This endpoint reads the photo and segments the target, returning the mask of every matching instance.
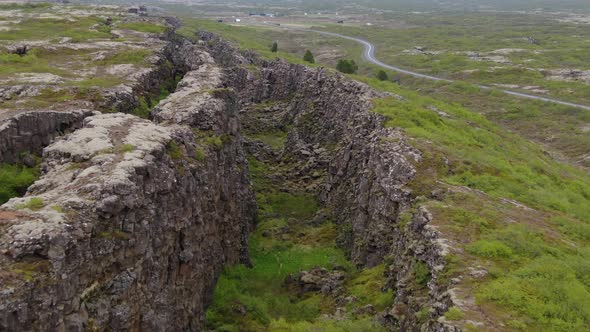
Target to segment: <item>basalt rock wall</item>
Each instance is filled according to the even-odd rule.
[[[210,300],[217,278],[224,265],[240,263],[249,264],[247,249],[248,232],[252,228],[256,206],[250,186],[237,113],[237,97],[227,90],[215,90],[223,72],[205,52],[200,52],[176,91],[154,111],[154,122],[121,113],[89,116],[83,121],[82,128],[57,140],[43,150],[42,178],[32,186],[25,197],[13,199],[0,208],[0,331],[161,331],[202,331],[205,307]]]

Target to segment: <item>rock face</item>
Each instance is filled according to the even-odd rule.
[[[421,326],[427,331],[454,331],[454,327],[438,319],[453,304],[444,285],[439,285],[438,275],[445,265],[445,249],[437,231],[429,227],[430,214],[415,202],[407,185],[417,172],[412,164],[421,162],[421,153],[405,142],[405,137],[399,130],[383,127],[384,118],[371,111],[373,98],[388,97],[371,89],[367,85],[349,80],[340,75],[330,73],[323,69],[313,69],[280,61],[261,60],[251,53],[238,51],[212,34],[200,33],[216,60],[227,68],[226,83],[238,92],[241,104],[246,108],[252,103],[276,104],[266,110],[264,116],[246,125],[259,127],[261,132],[288,129],[288,137],[281,157],[300,163],[296,177],[313,179],[316,174],[327,173],[327,180],[323,187],[317,188],[310,184],[305,189],[319,193],[319,198],[332,213],[333,220],[339,220],[340,244],[349,253],[351,260],[360,267],[371,267],[381,263],[388,257],[388,287],[394,289],[396,305],[389,310],[378,315],[381,322],[391,330],[420,330]],[[417,264],[427,268],[427,284],[415,286],[415,271]],[[427,321],[419,322],[416,314],[423,308],[432,308]],[[246,148],[255,155],[269,154],[253,142]],[[262,67],[259,71],[249,70],[251,63]],[[402,221],[402,215],[410,216],[407,221]]]
[[[203,316],[217,277],[225,264],[248,263],[247,236],[253,222],[256,206],[249,185],[246,160],[243,153],[234,99],[230,93],[209,93],[195,78],[221,75],[218,69],[210,62],[185,76],[178,92],[170,96],[155,113],[157,124],[126,114],[95,115],[84,119],[84,127],[50,145],[44,150],[43,177],[32,186],[25,197],[12,199],[0,209],[0,250],[5,254],[1,256],[0,330],[45,330],[49,331],[120,330],[202,330]],[[208,145],[204,136],[220,138],[221,144]]]
[[[61,133],[62,134],[80,127],[85,116],[91,115],[91,111],[85,110],[78,110],[70,112],[33,112],[20,114],[0,124],[0,162],[15,163],[20,159],[20,155],[24,152],[41,153],[42,148],[48,145],[55,136]]]

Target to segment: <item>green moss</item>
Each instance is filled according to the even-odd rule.
[[[167,146],[167,150],[170,157],[174,160],[178,160],[183,159],[185,155],[183,150],[178,143],[174,141],[170,141]]]
[[[19,262],[12,265],[9,270],[13,273],[20,274],[25,281],[32,281],[37,274],[42,273],[48,272],[50,267],[50,262],[43,260],[37,261],[29,261]]]
[[[454,321],[463,319],[464,315],[464,314],[461,310],[456,307],[451,307],[444,315],[445,318],[449,320]]]
[[[58,213],[64,213],[64,211],[62,207],[57,205],[53,205],[55,206],[51,206],[51,209]]]
[[[117,148],[117,151],[120,153],[125,153],[134,151],[136,148],[134,145],[130,144],[123,144]]]
[[[425,307],[416,313],[416,318],[417,318],[419,323],[421,324],[426,322],[428,319],[430,315],[430,311],[428,307]]]
[[[267,145],[276,150],[280,150],[283,148],[287,138],[287,132],[281,131],[274,131],[270,132],[258,132],[250,137],[260,141]]]
[[[15,207],[18,209],[29,209],[35,211],[42,209],[45,205],[45,203],[42,198],[36,197],[34,197],[29,199],[26,203],[20,204]]]
[[[218,150],[218,151],[222,149],[224,144],[222,139],[221,136],[209,136],[204,138],[204,142],[216,150]]]
[[[284,319],[274,320],[272,322],[269,329],[270,331],[293,332],[307,332],[311,331],[334,332],[348,331],[353,332],[375,332],[386,331],[383,327],[379,325],[372,318],[364,318],[366,319],[352,320],[334,320],[332,319],[316,320],[312,322],[302,321],[293,323]]]
[[[206,154],[204,150],[200,148],[197,148],[195,152],[195,159],[201,162],[205,161],[206,157]]]

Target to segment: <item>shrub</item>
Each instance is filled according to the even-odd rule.
[[[307,50],[304,55],[303,58],[304,61],[311,63],[315,63],[315,60],[313,55],[311,51],[309,50]]]
[[[379,70],[376,76],[381,81],[388,81],[389,79],[388,74],[383,70]]]
[[[272,46],[271,47],[271,52],[274,53],[278,52],[278,44],[277,42],[273,42]]]
[[[414,271],[415,279],[418,285],[425,286],[430,280],[431,276],[428,267],[424,262],[420,261],[416,261],[414,265]]]
[[[151,113],[150,107],[146,98],[147,97],[140,96],[138,99],[138,105],[133,109],[132,114],[137,116],[141,118],[147,119]]]
[[[356,73],[358,69],[358,65],[356,64],[354,60],[349,60],[343,59],[338,61],[336,68],[340,72],[348,74],[352,74]]]

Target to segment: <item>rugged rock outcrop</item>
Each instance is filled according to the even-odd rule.
[[[129,115],[115,114],[93,116],[86,119],[84,127],[45,149],[45,176],[29,189],[27,197],[12,200],[3,207],[0,245],[2,252],[2,291],[0,295],[0,328],[7,330],[81,330],[92,328],[103,330],[160,330],[164,325],[174,330],[200,330],[203,309],[217,276],[224,264],[245,262],[245,241],[254,211],[253,199],[249,190],[245,160],[239,151],[239,140],[227,143],[219,150],[209,150],[203,158],[196,158],[197,149],[193,132],[185,126],[159,126]]]
[[[253,224],[256,206],[250,187],[247,164],[243,153],[235,98],[229,90],[210,90],[221,82],[221,71],[205,53],[201,52],[202,61],[186,67],[192,69],[179,84],[178,91],[165,100],[154,113],[155,123],[122,113],[86,117],[83,128],[56,141],[44,150],[43,175],[29,190],[25,197],[12,199],[0,209],[0,261],[3,271],[0,275],[0,330],[45,330],[49,331],[116,330],[202,330],[204,307],[209,301],[217,277],[225,264],[248,263],[247,236]]]

